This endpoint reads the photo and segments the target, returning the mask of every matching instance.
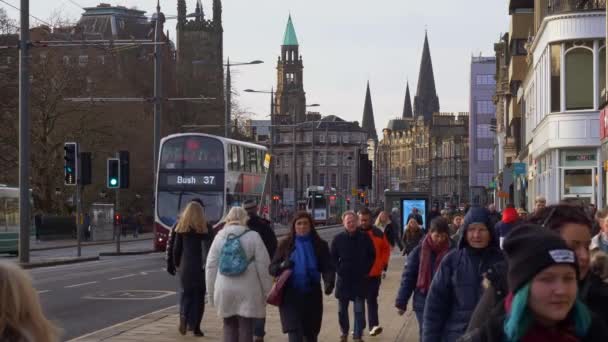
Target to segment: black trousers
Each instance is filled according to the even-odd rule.
[[[200,325],[203,318],[205,307],[205,300],[204,302],[206,288],[203,274],[203,281],[202,286],[190,286],[184,287],[181,300],[182,308],[180,311],[182,313],[187,324],[191,329],[196,330],[200,329]]]
[[[381,277],[370,277],[369,279],[366,300],[367,304],[368,318],[368,325],[371,330],[374,326],[379,326],[378,303],[379,290],[381,282]]]

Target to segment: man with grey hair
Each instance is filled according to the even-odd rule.
[[[537,214],[543,210],[546,206],[546,198],[542,196],[537,196],[535,200],[534,207],[534,214]]]
[[[247,225],[249,228],[259,234],[269,254],[270,260],[272,260],[276,251],[278,244],[277,237],[272,229],[269,221],[263,218],[258,215],[258,206],[257,201],[253,199],[243,201],[242,207],[247,211],[249,218]],[[265,318],[254,319],[254,342],[260,342],[264,341],[265,331]]]

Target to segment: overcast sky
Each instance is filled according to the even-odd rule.
[[[304,62],[304,83],[308,103],[319,103],[323,115],[334,114],[349,120],[361,121],[366,82],[370,81],[376,128],[380,132],[389,119],[401,115],[404,101],[406,82],[408,78],[414,99],[425,29],[428,33],[441,111],[468,111],[470,59],[472,55],[494,55],[493,45],[508,28],[508,1],[498,0],[375,0],[223,0],[224,56],[236,61],[264,60],[265,64],[241,67],[233,72],[233,87],[240,91],[239,100],[242,106],[262,117],[269,113],[269,96],[243,93],[243,89],[251,88],[265,90],[276,84],[276,65],[288,15],[292,15]],[[121,0],[117,1],[83,0],[30,0],[31,14],[46,20],[54,10],[69,18],[77,19],[83,11],[77,5],[88,7],[104,2],[138,8],[151,14],[155,9],[156,0]],[[176,0],[161,0],[161,10],[168,15],[176,15]],[[210,16],[212,12],[212,0],[203,0],[205,12]],[[188,13],[193,12],[197,0],[187,0]],[[18,12],[0,3],[12,17],[17,18]],[[168,23],[173,40],[176,21],[171,19]],[[18,0],[4,0],[16,6],[20,5]]]

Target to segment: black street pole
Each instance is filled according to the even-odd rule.
[[[231,113],[231,85],[230,64],[229,57],[226,65],[227,69],[226,80],[225,109],[225,122],[224,137],[229,138],[231,119],[230,121]]]
[[[162,50],[159,44],[162,30],[161,25],[162,25],[161,21],[160,6],[158,0],[157,2],[156,13],[154,55],[155,60],[154,69],[154,152],[153,179],[156,179],[156,169],[158,165],[160,138],[160,131],[162,108],[162,91],[161,78]]]
[[[30,159],[29,130],[30,126],[29,121],[29,95],[30,89],[29,84],[30,80],[29,59],[29,0],[21,0],[20,23],[20,42],[19,40],[20,54],[19,83],[19,192],[20,196],[19,201],[19,218],[20,222],[19,249],[19,259],[20,263],[28,263],[30,259],[30,184],[29,180],[30,174]]]

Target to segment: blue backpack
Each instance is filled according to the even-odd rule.
[[[219,261],[219,273],[225,276],[236,276],[240,275],[246,271],[249,265],[254,259],[248,260],[246,253],[240,242],[240,238],[252,230],[247,230],[240,235],[233,234],[229,234],[224,245],[221,250]]]

